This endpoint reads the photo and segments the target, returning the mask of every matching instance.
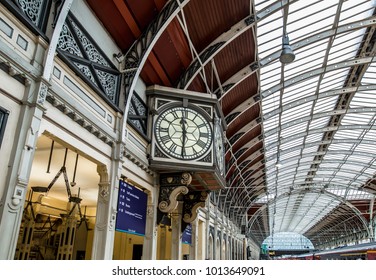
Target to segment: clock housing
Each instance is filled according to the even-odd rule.
[[[148,99],[149,112],[148,137],[151,139],[148,157],[149,157],[149,167],[158,173],[189,172],[194,176],[189,188],[196,190],[212,190],[224,188],[226,184],[224,177],[224,157],[223,159],[224,145],[223,140],[216,139],[218,135],[223,136],[224,126],[225,121],[216,96],[207,94],[158,86],[152,86],[147,88],[146,92]],[[216,125],[216,119],[220,121]]]

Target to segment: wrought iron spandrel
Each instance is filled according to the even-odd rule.
[[[58,52],[65,62],[69,65],[94,89],[109,103],[113,105],[118,106],[120,80],[120,74],[112,63],[79,22],[72,14],[69,14],[66,21],[63,26],[57,46]]]

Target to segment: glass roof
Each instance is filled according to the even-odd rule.
[[[288,232],[281,232],[276,234],[268,237],[263,241],[263,248],[267,248],[267,250],[309,250],[314,249],[314,247],[311,241],[304,236],[299,234]]]
[[[266,168],[267,196],[259,197],[256,203],[268,203],[269,229],[271,234],[279,232],[293,232],[304,234],[338,206],[344,199],[351,200],[371,199],[375,196],[360,189],[364,183],[375,176],[376,168],[376,68],[375,49],[369,49],[368,27],[375,24],[375,11],[376,1],[351,0],[347,1],[336,0],[320,1],[316,0],[296,1],[255,0],[255,12],[268,10],[273,4],[281,3],[281,9],[257,21],[257,44],[260,67],[260,91],[263,120]],[[283,64],[279,61],[283,34],[287,34],[295,56],[293,63]]]

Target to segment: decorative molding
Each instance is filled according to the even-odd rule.
[[[112,147],[114,143],[114,138],[103,131],[88,119],[75,109],[69,105],[62,101],[56,97],[51,93],[47,92],[46,100],[53,106],[58,109],[73,120],[91,133],[106,144]]]
[[[124,144],[120,144],[119,158],[121,162],[122,161],[123,161],[125,154],[125,146]]]
[[[112,207],[111,213],[111,217],[109,222],[109,226],[108,227],[110,231],[113,231],[115,229],[116,221],[116,209],[113,209]]]
[[[148,217],[153,217],[154,213],[154,205],[148,205],[147,208],[147,212],[146,212]]]
[[[28,86],[31,84],[31,80],[28,78],[27,78],[25,74],[18,71],[8,62],[4,62],[0,61],[0,69],[7,73],[13,78],[22,84],[26,86]]]
[[[126,158],[127,158],[133,163],[143,170],[148,174],[152,176],[156,176],[155,175],[154,171],[153,171],[149,169],[149,165],[141,160],[136,156],[132,153],[131,154],[127,148],[126,150],[124,145],[124,153]]]
[[[109,192],[110,185],[108,172],[107,167],[106,165],[98,165],[97,168],[97,173],[98,173],[100,177],[99,190],[99,194],[103,199],[107,199],[107,198],[109,195],[110,190]]]
[[[45,83],[41,82],[41,84],[39,90],[37,101],[38,104],[43,105],[46,99],[48,90],[48,86]]]
[[[191,183],[192,179],[192,175],[191,174],[187,172],[182,172],[184,173],[176,173],[160,174],[160,183],[161,187],[175,187],[180,186],[182,185],[187,186]]]

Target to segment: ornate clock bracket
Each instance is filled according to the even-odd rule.
[[[160,174],[160,185],[159,202],[158,207],[161,212],[166,213],[170,213],[177,207],[179,195],[184,195],[188,194],[189,190],[187,186],[191,183],[192,179],[192,174],[185,172],[184,173],[164,174]]]
[[[208,191],[192,191],[185,195],[184,195],[183,216],[183,221],[188,224],[192,222],[197,218],[198,210],[199,207],[205,207],[206,200],[208,197]]]

